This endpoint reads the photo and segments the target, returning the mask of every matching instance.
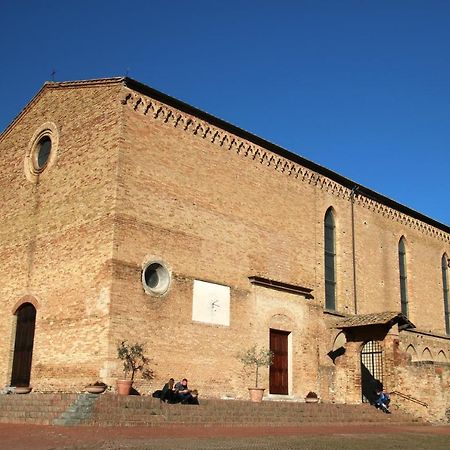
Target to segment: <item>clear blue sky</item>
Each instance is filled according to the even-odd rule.
[[[218,0],[76,1],[2,0],[0,8],[0,99],[0,130],[4,129],[56,70],[56,81],[127,75],[284,147],[445,224],[450,225],[450,0],[342,0],[254,1]]]

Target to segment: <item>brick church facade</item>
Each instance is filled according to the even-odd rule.
[[[450,420],[449,227],[408,208],[346,178],[208,114],[126,77],[75,82],[47,83],[0,136],[1,167],[0,188],[0,300],[0,386],[32,385],[35,391],[80,391],[89,382],[102,380],[113,386],[122,369],[116,355],[117,343],[124,339],[145,344],[155,376],[151,384],[139,379],[137,389],[145,393],[160,387],[169,377],[186,378],[206,397],[246,398],[251,380],[236,355],[253,345],[270,348],[275,352],[275,365],[261,371],[267,399],[302,401],[309,391],[317,392],[322,402],[359,403],[369,399],[373,380],[380,379],[399,406],[430,420]]]

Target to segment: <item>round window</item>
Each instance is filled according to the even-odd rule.
[[[142,275],[142,280],[145,290],[152,293],[157,294],[164,294],[167,290],[169,286],[170,282],[170,274],[168,270],[165,266],[158,262],[152,262],[147,265],[143,270]]]
[[[37,129],[30,140],[26,155],[24,162],[25,174],[28,180],[32,182],[37,182],[48,170],[51,166],[55,163],[56,159],[59,141],[59,134],[56,125],[52,122],[46,122]]]
[[[34,163],[35,169],[39,171],[43,170],[47,163],[49,159],[52,147],[52,142],[49,136],[45,135],[37,143],[35,152],[34,157]]]

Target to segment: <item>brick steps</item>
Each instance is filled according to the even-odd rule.
[[[151,397],[130,396],[126,397],[107,393],[102,395],[86,394],[32,394],[23,395],[0,395],[0,423],[25,423],[71,425],[126,426],[167,426],[194,425],[209,426],[213,425],[230,426],[292,426],[331,423],[335,424],[360,423],[407,425],[422,423],[417,419],[395,410],[392,415],[387,415],[368,405],[316,404],[310,404],[291,402],[265,401],[259,405],[248,401],[201,399],[199,406],[178,404],[174,405],[165,404]]]
[[[105,425],[118,425],[124,423],[136,425],[146,425],[150,426],[180,424],[239,426],[266,425],[272,425],[277,426],[322,423],[385,423],[408,424],[419,422],[408,415],[398,413],[388,416],[368,405],[309,404],[290,402],[274,402],[266,401],[258,405],[247,401],[217,400],[201,400],[200,406],[160,404],[159,400],[147,397],[138,398],[104,395],[97,401],[92,419],[95,423]]]
[[[30,423],[47,425],[52,424],[54,420],[62,414],[77,398],[79,394],[33,394],[22,395],[15,394],[5,395],[0,395],[0,423]]]

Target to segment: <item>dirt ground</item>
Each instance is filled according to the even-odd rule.
[[[437,450],[450,448],[450,426],[386,426],[375,428],[368,425],[309,425],[293,427],[235,427],[205,426],[151,427],[69,427],[9,424],[0,424],[0,449],[16,450],[79,449],[139,449],[166,450],[170,449],[203,450],[224,450],[251,449],[256,450],[281,449],[285,450],[304,449],[374,449],[429,449]]]

